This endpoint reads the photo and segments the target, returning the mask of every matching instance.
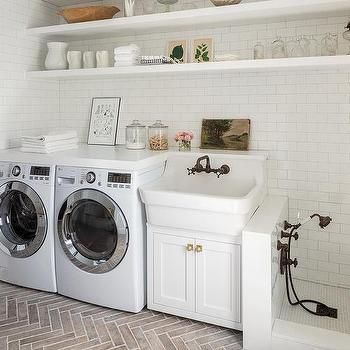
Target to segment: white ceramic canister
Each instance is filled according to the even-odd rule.
[[[83,54],[83,67],[86,68],[95,68],[96,66],[96,57],[94,52],[92,51],[85,51]]]
[[[69,65],[69,69],[78,69],[82,68],[82,52],[80,51],[69,51],[67,55],[67,57]]]
[[[97,68],[104,68],[109,67],[109,52],[107,51],[98,51],[96,52]]]
[[[50,42],[47,44],[48,48],[48,53],[46,57],[45,64],[45,68],[48,70],[62,70],[67,69],[67,65],[68,65],[66,53],[67,52],[68,44],[64,42]]]

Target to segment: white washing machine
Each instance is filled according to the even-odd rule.
[[[52,292],[56,292],[54,245],[54,199],[55,167],[46,165],[0,162],[0,280],[22,286]]]
[[[130,171],[93,169],[58,166],[56,170],[56,197],[55,201],[56,223],[56,271],[58,292],[63,295],[91,303],[116,309],[132,312],[139,312],[144,306],[146,302],[146,233],[144,209],[139,197],[138,187],[161,176],[164,170],[164,163],[161,163],[151,169],[129,172]]]

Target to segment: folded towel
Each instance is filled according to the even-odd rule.
[[[121,57],[120,57],[116,56],[115,59],[115,61],[125,61],[136,60],[140,57],[139,56],[135,56]]]
[[[46,154],[63,151],[67,150],[76,149],[78,148],[78,144],[71,144],[69,145],[61,146],[57,146],[53,148],[46,148],[26,147],[21,147],[20,150],[21,152],[30,153],[37,153]]]
[[[114,65],[114,67],[119,67],[134,66],[138,65],[138,62],[116,62]]]
[[[39,143],[35,141],[23,141],[22,139],[22,147],[35,147],[42,148],[49,147],[47,148],[58,146],[62,146],[68,144],[75,144],[79,142],[79,139],[77,138],[69,138],[71,139],[60,140],[47,142],[45,143]]]
[[[128,46],[123,46],[115,48],[114,50],[114,54],[126,53],[138,53],[140,52],[140,48],[136,45],[132,44]]]
[[[140,56],[135,56],[121,57],[117,56],[113,58],[115,59],[113,60],[118,61],[127,61],[134,60],[134,61],[138,60]]]
[[[73,138],[77,138],[77,132],[73,130],[73,131],[50,132],[51,133],[35,136],[24,136],[21,138],[23,143],[24,141],[33,142],[39,144],[43,144],[54,141],[64,140]]]

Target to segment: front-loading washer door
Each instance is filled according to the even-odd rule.
[[[75,266],[87,272],[96,274],[105,273],[112,270],[121,262],[125,255],[128,247],[129,238],[129,234],[127,222],[119,206],[109,197],[105,194],[97,190],[83,189],[75,192],[70,195],[63,204],[60,210],[58,218],[58,234],[63,249],[65,253]]]
[[[0,188],[0,249],[10,256],[17,258],[26,258],[36,253],[42,245],[45,239],[47,231],[47,217],[45,208],[43,203],[39,196],[31,187],[24,183],[16,181],[12,181],[4,184]]]

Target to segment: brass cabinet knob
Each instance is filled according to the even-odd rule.
[[[190,252],[194,250],[194,245],[192,244],[187,244],[186,249],[189,253]]]
[[[201,253],[203,250],[203,246],[201,245],[196,245],[195,251],[198,253]]]

